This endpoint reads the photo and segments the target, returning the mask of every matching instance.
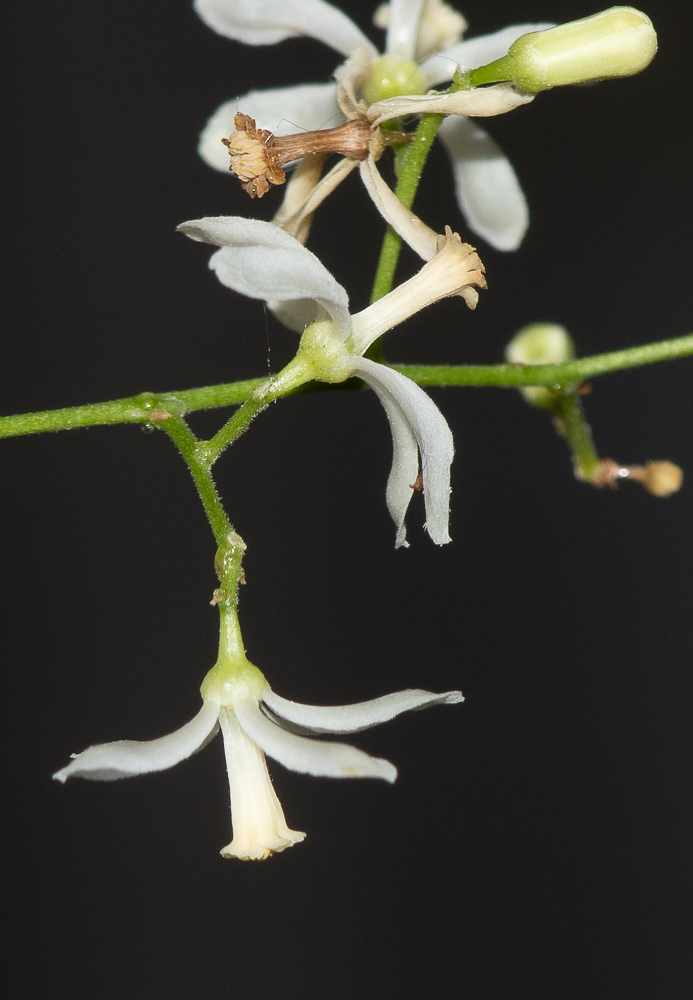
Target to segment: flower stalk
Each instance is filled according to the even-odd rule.
[[[601,486],[603,476],[602,461],[597,452],[593,441],[591,429],[586,419],[580,397],[573,393],[555,396],[554,408],[556,427],[561,436],[565,438],[572,455],[576,478]]]

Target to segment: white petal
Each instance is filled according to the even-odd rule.
[[[358,165],[358,161],[343,158],[321,179],[315,183],[315,178],[304,178],[310,167],[311,156],[301,162],[288,182],[284,201],[272,222],[304,244],[308,235],[313,214],[320,205]],[[302,187],[304,196],[301,203],[299,191]]]
[[[542,22],[509,26],[497,32],[461,42],[447,50],[425,59],[419,66],[430,87],[451,79],[458,65],[463,72],[493,62],[506,54],[511,44],[522,35],[531,32],[553,27],[553,23]]]
[[[335,83],[311,84],[264,90],[255,90],[222,104],[210,118],[201,134],[198,147],[199,154],[210,166],[218,170],[229,172],[229,156],[227,147],[221,142],[222,138],[227,138],[235,131],[234,116],[239,111],[255,119],[258,128],[267,129],[278,136],[294,133],[303,130],[315,130],[339,125],[344,119],[337,102]]]
[[[148,741],[120,741],[92,746],[80,754],[75,755],[71,763],[52,776],[63,783],[70,777],[81,777],[86,779],[107,781],[166,769],[189,757],[203,747],[216,731],[219,707],[211,702],[205,702],[197,715],[188,723],[178,730],[164,737]]]
[[[304,839],[305,833],[288,829],[282,808],[271,782],[263,752],[243,731],[233,710],[221,708],[219,716],[223,736],[230,790],[233,828],[233,841],[221,851],[222,855],[248,860],[261,860]]]
[[[455,704],[464,700],[461,692],[455,691],[437,694],[417,689],[409,689],[364,702],[340,706],[321,706],[307,705],[287,700],[271,691],[264,696],[263,701],[277,716],[318,733],[344,733],[360,731],[387,722],[403,712],[429,707],[438,704]]]
[[[375,53],[375,49],[363,33],[341,10],[321,0],[195,0],[194,8],[203,21],[217,33],[249,45],[264,45],[275,44],[289,37],[306,36],[318,39],[339,52],[348,55],[357,47],[366,46]]]
[[[268,299],[267,306],[274,316],[283,326],[292,331],[301,334],[305,331],[308,326],[317,319],[314,300],[302,299],[290,302],[282,302]]]
[[[393,436],[393,464],[388,483],[388,507],[398,530],[396,546],[404,543],[403,518],[413,493],[411,473],[411,438],[413,434],[420,453],[428,534],[435,543],[441,545],[450,542],[448,530],[449,517],[450,471],[454,450],[452,434],[443,416],[431,399],[417,384],[391,369],[365,358],[354,358],[354,372],[374,389],[386,410]],[[394,415],[401,410],[401,419]]]
[[[433,93],[425,95],[412,95],[388,98],[370,105],[367,110],[367,116],[374,126],[394,117],[427,113],[487,117],[504,114],[532,101],[536,95],[520,90],[511,83],[501,83],[486,87],[448,93]]]
[[[458,204],[471,230],[483,238],[498,250],[508,251],[518,249],[529,224],[529,213],[526,201],[513,167],[493,139],[469,118],[451,117],[443,122],[439,130],[439,135],[451,158]]]
[[[439,248],[434,257],[423,265],[420,271],[358,313],[351,317],[352,329],[347,346],[353,354],[364,355],[373,342],[383,334],[423,309],[445,297],[461,295],[473,309],[479,297],[474,287],[485,287],[482,263],[472,247],[446,227],[446,235],[439,238]]]
[[[341,111],[348,120],[361,116],[363,108],[363,103],[357,92],[362,89],[369,80],[374,60],[370,51],[359,47],[334,73],[337,87],[337,98]]]
[[[386,48],[387,54],[394,54],[413,61],[415,57],[417,34],[424,0],[390,0],[389,9]]]
[[[239,217],[212,217],[183,223],[177,228],[192,239],[222,247],[210,259],[209,264],[223,285],[252,298],[282,302],[294,302],[307,299],[324,308],[333,320],[340,334],[346,338],[350,329],[347,294],[316,257],[295,239],[273,224]],[[317,305],[310,321],[317,316]]]
[[[393,454],[391,468],[386,487],[386,505],[396,527],[395,548],[409,547],[406,537],[405,517],[414,492],[413,487],[419,473],[419,448],[411,427],[398,402],[382,385],[375,384],[367,372],[362,377],[372,386],[385,410],[390,427],[393,445]]]
[[[428,56],[456,45],[462,38],[468,26],[466,19],[456,10],[443,0],[425,0],[423,11],[418,33],[415,60],[420,62]]]
[[[367,160],[361,162],[359,166],[362,179],[370,196],[384,219],[416,253],[428,262],[437,252],[437,234],[418,218],[411,209],[406,208],[381,177],[371,154]]]
[[[354,777],[371,777],[380,778],[393,783],[397,775],[396,767],[385,760],[372,757],[352,746],[302,737],[286,731],[268,719],[261,711],[256,701],[251,696],[244,696],[234,700],[234,709],[246,734],[263,749],[265,753],[291,770],[314,775],[339,778]]]

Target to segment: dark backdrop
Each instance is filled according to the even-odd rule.
[[[306,842],[259,866],[226,861],[217,852],[231,838],[221,742],[170,772],[115,784],[51,784],[50,774],[91,742],[156,737],[184,723],[198,709],[198,686],[215,657],[217,617],[210,604],[214,547],[185,468],[165,436],[128,426],[2,441],[5,845],[10,995],[81,998],[411,998],[458,995],[468,1000],[636,998],[682,1000],[692,990],[691,922],[691,579],[693,492],[658,502],[635,487],[599,492],[575,481],[566,451],[546,419],[509,390],[451,390],[431,392],[454,430],[452,545],[438,550],[420,533],[421,507],[410,515],[411,550],[397,552],[383,498],[391,446],[383,411],[370,393],[324,393],[282,402],[259,420],[218,467],[218,483],[248,548],[241,614],[248,652],[282,695],[319,703],[354,701],[409,686],[464,689],[466,704],[409,716],[353,740],[401,768],[397,785],[319,780],[271,768],[290,824],[309,833]],[[5,262],[14,273],[4,293],[2,413],[21,412],[256,376],[287,361],[296,341],[256,304],[222,289],[206,268],[208,252],[174,233],[176,223],[207,214],[273,214],[280,192],[252,204],[231,178],[212,172],[195,156],[196,135],[217,104],[250,88],[327,79],[339,57],[310,39],[252,49],[213,35],[184,0],[102,4],[56,1],[5,7]],[[496,362],[517,327],[539,318],[565,323],[585,355],[681,334],[691,330],[690,60],[692,15],[675,0],[651,0],[661,49],[651,69],[635,79],[541,95],[533,105],[488,125],[514,162],[532,208],[532,226],[520,253],[505,256],[479,244],[490,282],[475,315],[446,302],[387,337],[388,356],[402,361]],[[693,474],[689,360],[597,379],[586,403],[602,453],[627,463],[668,457]],[[310,246],[347,288],[356,309],[366,304],[382,225],[354,177],[318,214]],[[591,3],[468,3],[472,35],[522,19],[564,20],[594,12]],[[437,228],[457,219],[446,159],[435,151],[417,208]],[[212,433],[222,413],[194,418],[195,430]],[[355,15],[369,33],[370,4]]]

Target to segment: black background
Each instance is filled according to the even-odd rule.
[[[574,480],[567,452],[546,419],[509,390],[431,390],[456,435],[451,546],[439,550],[420,532],[421,504],[409,514],[411,550],[396,552],[383,497],[391,447],[384,413],[372,394],[331,392],[284,401],[269,410],[221,462],[216,475],[232,518],[248,545],[241,618],[249,655],[283,696],[321,704],[354,701],[411,686],[464,690],[466,704],[412,715],[357,737],[358,745],[399,765],[398,784],[317,780],[271,767],[291,827],[308,831],[307,841],[259,866],[223,860],[217,852],[231,838],[221,741],[172,771],[115,784],[51,783],[50,774],[91,742],[159,736],[183,724],[198,709],[198,686],[215,657],[214,546],[186,470],[165,436],[129,426],[2,441],[5,888],[10,995],[81,998],[413,998],[454,995],[470,1000],[618,997],[681,1000],[693,990],[691,874],[691,579],[693,490],[659,501],[634,486],[599,492]],[[101,3],[58,0],[5,7],[5,261],[2,413],[14,413],[258,376],[288,361],[296,341],[256,304],[231,294],[205,269],[209,252],[173,232],[180,221],[216,213],[271,217],[282,193],[251,203],[233,179],[207,169],[194,152],[197,134],[216,105],[251,88],[328,79],[340,57],[312,39],[252,49],[212,34],[184,0]],[[692,14],[683,3],[654,0],[648,9],[659,32],[660,52],[639,78],[541,95],[532,105],[487,125],[516,166],[531,207],[532,225],[521,251],[506,256],[478,243],[490,283],[475,314],[445,302],[386,337],[390,359],[427,362],[497,362],[515,329],[535,319],[563,322],[586,355],[689,332],[693,321],[690,150]],[[586,403],[601,453],[627,463],[669,457],[693,476],[690,360],[596,379]],[[309,245],[347,288],[355,309],[365,306],[383,226],[354,176],[319,211]],[[589,3],[469,2],[471,36],[521,20],[565,20],[594,12]],[[416,207],[430,225],[461,228],[444,153],[435,150]],[[212,412],[191,420],[198,433],[213,433],[224,414]],[[379,42],[364,4],[356,20]],[[401,276],[417,267],[407,254]]]

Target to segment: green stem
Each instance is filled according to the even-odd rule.
[[[615,371],[693,355],[693,334],[681,337],[599,355],[574,360],[560,364],[523,366],[514,364],[460,366],[390,365],[395,369],[419,384],[433,386],[450,386],[459,385],[500,387],[541,386],[557,391],[571,391],[584,380]]]
[[[492,63],[467,72],[457,74],[452,90],[467,90],[487,84],[507,81],[513,79],[514,65],[512,60],[506,55]]]
[[[599,480],[602,474],[602,462],[597,453],[592,437],[591,429],[586,419],[580,398],[573,394],[555,397],[554,411],[559,422],[558,428],[561,435],[565,437],[572,453],[576,476],[580,479],[591,481]]]
[[[156,424],[169,435],[189,468],[212,529],[218,548],[222,550],[228,549],[228,539],[233,532],[233,528],[224,510],[211,475],[209,462],[206,455],[205,443],[199,441],[190,429],[181,415],[172,413],[165,417],[160,417]]]
[[[216,461],[224,450],[245,432],[256,415],[268,405],[265,399],[258,399],[252,396],[240,407],[227,422],[205,445],[208,459],[210,466]]]
[[[208,442],[200,442],[179,413],[171,412],[166,417],[161,413],[156,423],[166,432],[178,449],[190,471],[214,535],[217,547],[214,567],[221,585],[214,592],[213,603],[219,604],[223,619],[224,611],[235,613],[238,597],[238,586],[242,576],[242,560],[246,546],[233,527],[225,512],[211,474],[211,462],[208,455]]]
[[[396,195],[406,208],[411,208],[428,154],[444,116],[433,114],[423,114],[412,143],[408,146],[395,190]],[[401,237],[388,226],[383,242],[370,300],[374,302],[389,292],[392,287],[401,248]]]
[[[85,427],[128,423],[149,425],[157,423],[157,412],[169,412],[171,408],[182,414],[195,411],[226,406],[244,402],[255,389],[266,382],[266,377],[176,392],[157,394],[146,392],[135,396],[107,402],[10,416],[0,417],[0,438]]]
[[[574,360],[558,365],[521,366],[509,364],[461,366],[391,365],[395,369],[419,384],[431,386],[476,386],[499,387],[542,386],[558,391],[570,391],[586,379],[610,372],[693,355],[693,334],[604,354]],[[164,394],[145,393],[135,396],[103,403],[0,417],[0,438],[4,438],[83,427],[123,424],[161,425],[161,414],[173,411],[180,416],[192,412],[242,403],[249,399],[253,392],[268,381],[265,377]],[[343,383],[338,386],[317,383],[307,388],[318,390],[331,390],[343,388]],[[223,435],[238,436],[236,425]]]

